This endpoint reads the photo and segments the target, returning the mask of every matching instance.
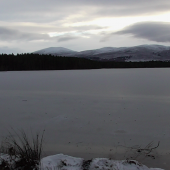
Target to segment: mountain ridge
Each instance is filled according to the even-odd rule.
[[[78,57],[82,58],[86,58],[94,60],[109,61],[153,61],[151,60],[158,61],[163,61],[170,60],[170,46],[156,45],[158,44],[151,45],[143,44],[145,45],[141,45],[129,47],[105,47],[97,49],[91,50],[86,50],[78,52],[62,47],[51,47],[40,50],[34,52],[32,53],[39,54],[50,54],[56,56]]]

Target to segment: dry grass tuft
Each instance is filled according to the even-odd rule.
[[[44,132],[40,135],[38,132],[34,137],[33,135],[31,141],[23,130],[18,133],[17,132],[13,130],[14,132],[14,136],[13,134],[9,132],[9,136],[4,140],[1,146],[0,152],[3,153],[8,154],[10,160],[6,160],[2,158],[1,163],[2,162],[5,168],[10,169],[20,169],[24,170],[31,169],[37,170],[40,168],[38,168],[40,161],[42,153]]]

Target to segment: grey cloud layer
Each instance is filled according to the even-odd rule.
[[[122,30],[112,34],[130,34],[137,38],[141,38],[153,41],[160,42],[170,42],[170,23],[158,22],[140,22],[142,23],[137,23],[133,25],[129,26]]]
[[[29,23],[25,25],[21,23],[11,23],[11,26],[10,24],[2,23],[4,24],[0,24],[1,25],[3,25],[3,27],[0,26],[0,29],[3,28],[10,30],[17,30],[21,32],[24,30],[24,32],[37,33],[42,33],[59,32],[57,33],[64,32],[77,31],[77,32],[93,30],[101,30],[106,28],[108,27],[102,27],[94,25],[77,26],[63,26],[59,24],[61,23],[56,23],[56,25],[40,24],[32,24],[31,22],[29,26]]]
[[[91,21],[94,19],[102,17],[114,17],[118,16],[122,17],[129,16],[150,14],[169,11],[170,7],[170,0],[144,0],[140,1],[132,0],[72,0],[36,0],[7,0],[9,1],[0,0],[1,11],[0,20],[4,22],[8,22],[8,27],[0,23],[0,35],[1,41],[3,40],[7,41],[14,40],[23,40],[27,41],[36,40],[53,40],[64,41],[74,39],[78,36],[72,35],[52,38],[46,33],[53,32],[66,32],[66,34],[72,31],[79,32],[83,32],[91,30],[101,30],[104,28],[93,25],[81,26],[77,27],[73,26],[63,26],[66,24],[71,24],[78,22]],[[17,26],[16,21],[24,24]],[[25,22],[29,22],[36,25],[29,24],[24,25]],[[12,23],[10,28],[9,23]],[[11,26],[15,23],[14,27]],[[146,25],[146,29],[148,28]]]
[[[24,0],[26,1],[20,0],[14,0],[16,1],[11,0],[5,1],[1,0],[0,3],[1,8],[1,12],[0,19],[3,20],[21,21],[40,22],[51,22],[57,20],[61,20],[73,14],[82,13],[86,15],[89,20],[94,17],[104,16],[108,16],[112,17],[117,16],[127,16],[138,15],[153,14],[161,12],[169,12],[170,6],[170,0],[149,0],[151,1],[145,0],[140,1],[132,0],[76,0],[47,0]]]
[[[77,39],[79,37],[68,35],[63,35],[65,36],[60,36],[58,40],[58,42],[60,42],[72,40]]]
[[[129,41],[137,42],[141,40],[132,37],[142,38],[146,40],[150,40],[160,42],[170,42],[169,37],[169,32],[170,28],[168,23],[164,23],[156,22],[158,23],[149,22],[134,24],[116,33],[110,33],[113,31],[109,28],[99,27],[97,22],[92,25],[94,19],[98,19],[106,17],[130,17],[128,16],[136,17],[141,16],[139,17],[147,16],[169,12],[170,6],[170,0],[96,0],[0,0],[0,45],[17,47],[18,43],[14,42],[16,41],[22,44],[22,48],[28,49],[32,51],[31,49],[38,46],[42,49],[41,45],[44,44],[43,49],[47,46],[58,46],[65,45],[78,47],[82,46],[81,49],[86,47],[91,48],[99,46],[103,46],[103,44],[99,42],[100,38],[104,37],[101,41],[105,41],[105,45],[111,46],[105,40],[114,35],[113,39],[110,40],[117,45],[120,38],[119,44],[121,47],[123,42],[126,46],[125,39],[128,37],[127,43],[129,46]],[[50,37],[50,33],[54,33],[55,37]],[[126,34],[134,35],[129,38]]]
[[[17,30],[5,28],[6,27],[0,27],[0,40],[3,41],[16,41],[14,40],[18,41],[20,40],[25,41],[40,40],[45,39],[49,39],[49,36],[44,34],[39,34],[31,33],[21,32]]]
[[[80,30],[74,33],[67,33],[65,34],[52,37],[51,37],[47,34],[32,33],[19,31],[14,29],[4,28],[6,27],[0,27],[0,40],[3,41],[26,41],[43,40],[52,41],[56,41],[60,42],[65,41],[76,39],[82,37],[81,35],[85,35],[85,33],[81,33],[81,30],[83,30],[88,27],[83,28],[84,27],[80,27]],[[89,27],[89,29],[92,28],[93,28],[93,27]],[[95,27],[94,28],[98,29],[100,29]],[[86,33],[89,35],[91,34]],[[77,28],[78,30],[78,27]]]
[[[162,42],[170,42],[170,23],[164,22],[140,22],[142,23],[137,23],[129,26],[120,31],[119,31],[112,33],[105,33],[101,31],[101,34],[104,38],[100,41],[105,41],[115,34],[120,35],[130,34],[131,35],[137,38],[141,38],[146,39],[151,41]],[[83,27],[83,26],[79,27],[72,27],[75,32],[71,33],[67,33],[53,37],[51,37],[47,34],[34,33],[24,32],[14,29],[10,29],[5,27],[0,27],[0,40],[3,41],[32,41],[36,40],[55,41],[61,42],[63,41],[67,41],[75,39],[80,38],[85,35],[89,36],[93,36],[94,35],[87,32],[88,33],[81,31],[94,29],[99,30],[103,28],[104,27],[87,26]],[[62,29],[61,27],[58,31],[60,32]],[[66,28],[66,30],[68,29],[70,28]]]

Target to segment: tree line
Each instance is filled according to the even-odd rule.
[[[12,71],[33,70],[61,70],[82,69],[90,69],[111,68],[151,68],[166,67],[170,67],[170,61],[158,61],[138,62],[127,62],[107,61],[99,61],[82,58],[72,57],[64,57],[58,56],[46,55],[32,54],[28,53],[26,54],[16,54],[18,55],[10,54],[0,54],[0,71]]]

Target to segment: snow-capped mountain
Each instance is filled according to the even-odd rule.
[[[113,52],[117,49],[114,47],[106,47],[102,48],[93,50],[88,50],[79,52],[77,55],[81,55],[83,57],[84,56],[91,55],[95,55],[103,53],[112,52]]]
[[[153,60],[155,61],[162,60],[160,61],[170,60],[170,47],[166,46],[158,45],[139,45],[141,46],[127,47],[117,47],[119,48],[113,47],[106,47],[98,49],[82,51],[78,52],[61,47],[52,47],[41,50],[35,52],[33,53],[44,54],[49,54],[61,56],[65,56],[78,57],[87,58],[95,60],[114,61],[149,61]]]
[[[56,55],[61,56],[59,55],[63,56],[74,55],[78,52],[62,47],[50,47],[48,48],[47,48],[33,52],[33,53],[38,54],[48,54],[55,55],[58,56]]]

